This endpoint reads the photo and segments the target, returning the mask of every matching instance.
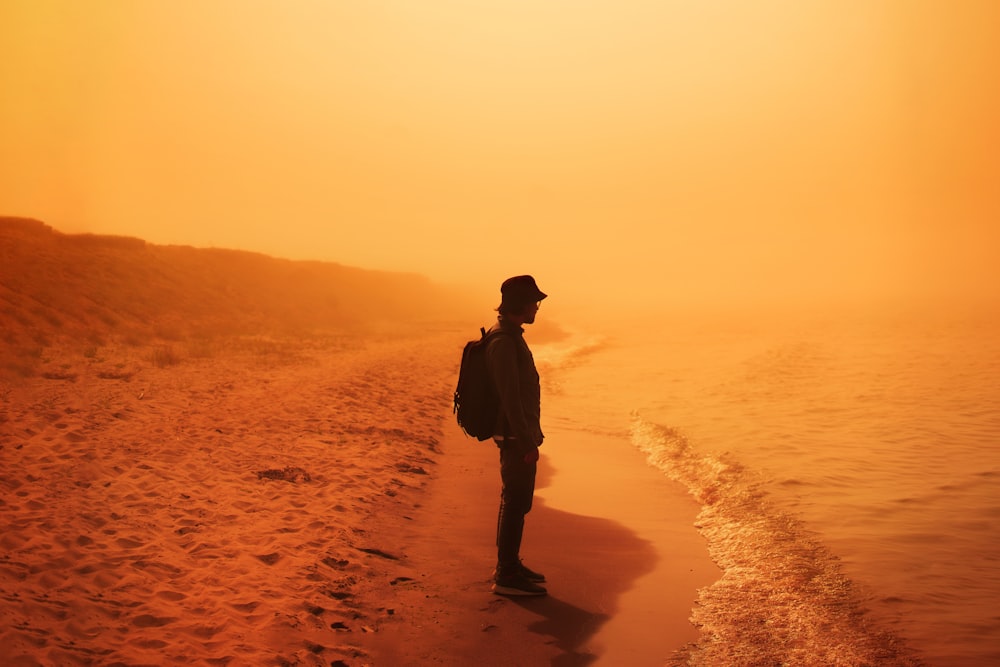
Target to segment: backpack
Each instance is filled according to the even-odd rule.
[[[501,330],[487,333],[486,329],[481,327],[481,338],[467,342],[464,348],[459,373],[458,383],[454,395],[454,410],[458,424],[466,434],[482,441],[493,438],[499,410],[499,400],[492,380],[489,375],[486,356],[487,344],[494,336],[505,333]]]

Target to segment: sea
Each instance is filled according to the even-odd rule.
[[[701,509],[695,523],[721,573],[717,581],[701,589],[691,614],[701,639],[672,657],[676,665],[920,665],[942,667],[1000,665],[1000,312],[994,305],[877,305],[809,311],[664,312],[636,318],[612,317],[580,329],[561,342],[532,346],[541,369],[561,387],[542,387],[572,402],[573,427],[628,441],[630,453],[662,473],[665,484],[680,484]]]

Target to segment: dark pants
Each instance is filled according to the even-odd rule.
[[[505,440],[500,447],[500,463],[502,483],[496,542],[498,551],[497,576],[506,576],[517,572],[520,564],[519,551],[522,538],[525,516],[531,509],[535,484],[536,462],[526,462],[525,457],[529,450],[524,448],[517,440]]]

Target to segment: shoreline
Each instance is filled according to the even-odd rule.
[[[646,463],[644,456],[625,439],[576,431],[570,432],[551,429],[552,458],[560,465],[552,483],[538,494],[554,509],[590,517],[594,521],[613,521],[625,540],[596,557],[594,567],[615,566],[632,560],[636,577],[618,590],[606,589],[602,602],[614,606],[608,619],[587,644],[599,652],[598,664],[663,665],[675,651],[699,639],[699,632],[690,619],[699,589],[708,586],[721,576],[721,572],[710,558],[706,542],[695,526],[699,507],[682,487]],[[636,550],[644,552],[641,570]]]
[[[465,438],[449,420],[430,484],[420,491],[420,505],[399,530],[411,581],[395,590],[395,612],[366,646],[378,665],[405,664],[558,665],[564,667],[607,664],[662,665],[678,649],[699,637],[689,619],[698,588],[709,584],[720,575],[693,523],[697,508],[681,489],[646,464],[639,453],[608,446],[608,438],[553,429],[542,449],[535,504],[526,521],[522,553],[528,566],[547,574],[548,597],[507,598],[488,591],[495,557],[494,536],[499,484],[496,446]],[[596,510],[595,498],[603,498],[607,511]]]

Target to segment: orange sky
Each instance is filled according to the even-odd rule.
[[[825,296],[834,293],[983,288],[997,295],[1000,277],[1000,3],[990,0],[603,2],[580,0],[424,0],[371,2],[223,0],[196,3],[165,0],[1,0],[0,7],[0,214],[37,217],[61,230],[133,235],[155,242],[242,248],[278,255],[424,273],[436,279],[494,286],[507,274],[533,272],[546,291],[580,301],[593,295],[631,302]]]

